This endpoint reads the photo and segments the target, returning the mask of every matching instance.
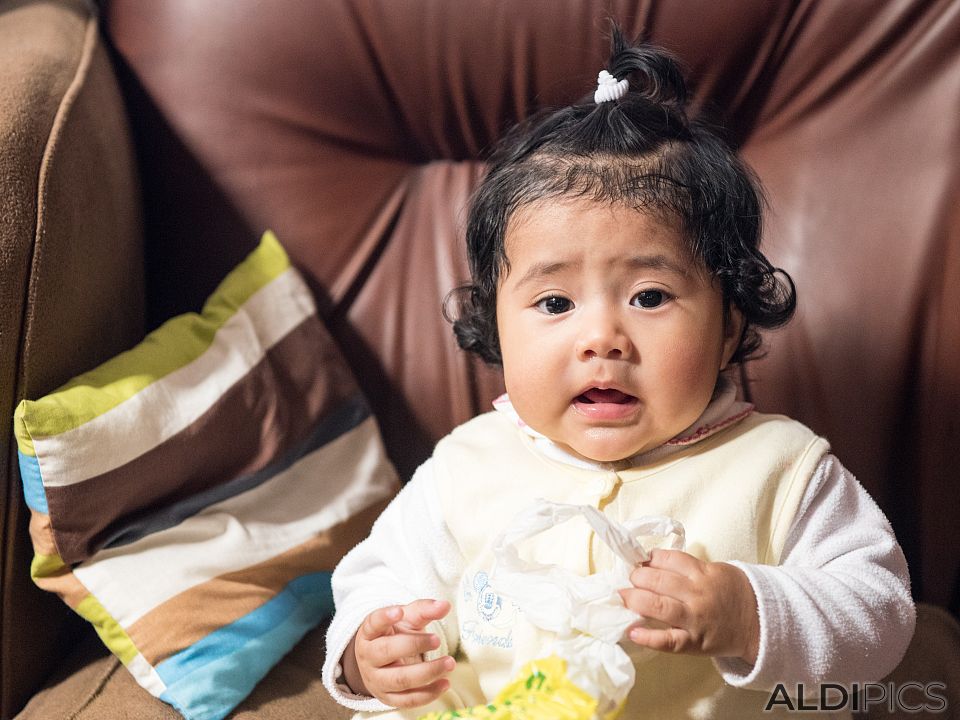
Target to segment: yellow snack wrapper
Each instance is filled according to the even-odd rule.
[[[576,685],[568,678],[566,661],[554,655],[527,663],[514,680],[501,690],[491,703],[462,709],[434,712],[421,716],[418,720],[452,720],[460,718],[482,718],[486,720],[590,720],[594,718],[598,701]],[[613,720],[619,713],[619,708],[604,716],[604,720]]]

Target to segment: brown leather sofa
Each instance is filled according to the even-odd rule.
[[[960,446],[960,12],[955,0],[847,1],[755,0],[269,0],[112,0],[97,13],[81,0],[0,0],[0,406],[9,420],[19,399],[38,396],[139,340],[145,331],[181,311],[197,309],[219,279],[271,226],[307,275],[327,320],[375,408],[392,458],[406,477],[448,429],[486,408],[500,387],[498,376],[459,353],[440,311],[445,293],[466,276],[461,244],[465,202],[483,169],[482,154],[508,125],[539,107],[570,102],[591,90],[606,53],[606,14],[678,53],[695,85],[695,104],[722,122],[766,186],[770,202],[765,247],[796,278],[801,303],[794,323],[768,337],[769,355],[745,368],[745,390],[762,409],[792,414],[824,435],[888,514],[906,551],[921,612],[917,638],[895,678],[923,680],[950,674],[952,710],[959,709],[960,632],[946,609],[960,613],[960,499],[954,453]],[[12,436],[0,432],[0,567],[2,574],[0,718],[177,718],[176,713],[141,691],[65,606],[31,586],[30,551]],[[323,634],[312,633],[235,713],[238,718],[334,718],[349,715],[331,705],[318,681]]]

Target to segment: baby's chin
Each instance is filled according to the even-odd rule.
[[[634,440],[630,442],[626,438],[618,437],[617,429],[611,428],[595,428],[587,432],[584,437],[578,438],[572,442],[557,443],[579,458],[598,463],[614,463],[625,460],[652,449],[663,442],[655,441],[645,443]]]

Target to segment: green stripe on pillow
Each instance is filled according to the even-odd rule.
[[[19,449],[24,455],[35,456],[33,439],[54,436],[84,424],[117,406],[159,379],[195,360],[206,351],[220,327],[258,291],[278,277],[290,267],[289,258],[273,233],[267,231],[254,251],[226,277],[206,303],[200,315],[188,314],[167,322],[149,335],[135,348],[121,354],[93,370],[78,376],[53,393],[37,401],[22,401],[15,411],[15,431]]]
[[[31,577],[35,580],[53,575],[65,567],[65,563],[59,555],[44,555],[37,553],[34,557],[31,564]]]
[[[78,614],[93,625],[105,646],[126,666],[140,653],[126,632],[100,603],[96,597],[91,594],[82,600],[76,609]]]

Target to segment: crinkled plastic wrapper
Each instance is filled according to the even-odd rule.
[[[630,586],[629,575],[635,566],[650,559],[649,553],[637,537],[664,538],[668,548],[683,549],[685,531],[680,523],[662,516],[642,517],[619,524],[591,506],[559,504],[540,499],[516,517],[510,526],[496,539],[493,548],[496,564],[489,583],[501,596],[514,602],[532,625],[554,639],[538,659],[516,658],[521,665],[514,678],[489,704],[423,715],[420,720],[450,720],[454,718],[482,718],[501,720],[611,720],[619,714],[635,681],[634,663],[619,644],[627,629],[642,619],[623,605],[619,590]],[[613,570],[584,577],[556,565],[546,565],[522,560],[517,548],[520,542],[575,517],[583,517],[618,559]]]

